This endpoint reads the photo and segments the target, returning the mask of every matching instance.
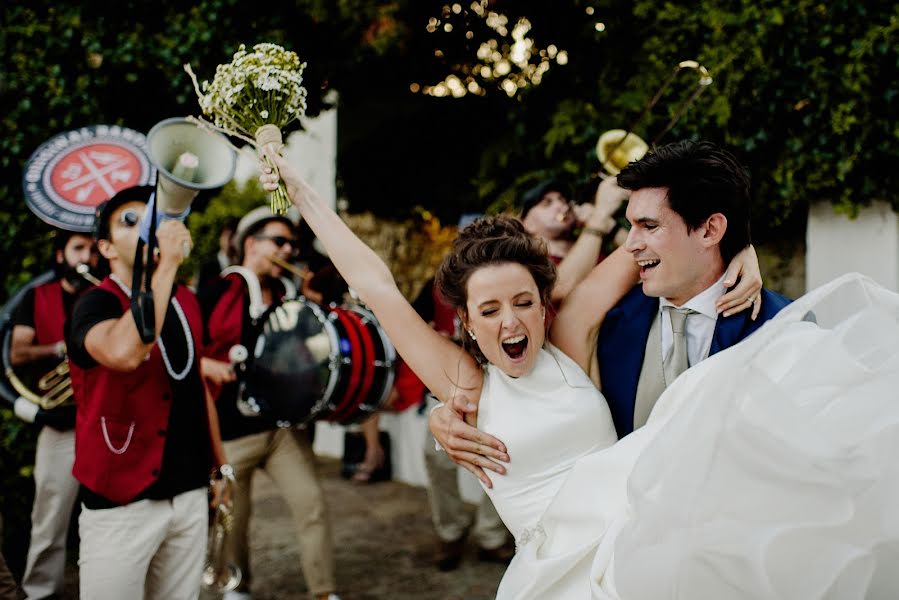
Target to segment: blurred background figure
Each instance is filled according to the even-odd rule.
[[[235,264],[235,252],[232,241],[238,220],[236,217],[230,217],[222,226],[219,236],[218,251],[215,256],[208,258],[200,264],[196,277],[196,289],[201,289],[215,282],[219,277],[221,271],[231,265]]]
[[[576,286],[604,256],[603,250],[611,251],[626,240],[626,231],[619,229],[616,214],[629,195],[628,191],[618,186],[616,177],[608,177],[601,181],[595,192],[593,203],[575,205],[570,201],[571,193],[567,185],[556,179],[543,181],[523,194],[520,201],[520,219],[528,232],[546,242],[550,257],[558,267],[558,279],[551,296],[556,305]]]
[[[57,417],[40,431],[37,442],[34,467],[35,497],[32,505],[30,542],[22,586],[28,598],[37,599],[62,596],[64,586],[64,572],[69,525],[79,486],[72,474],[75,448],[75,403],[67,403],[52,409]],[[77,271],[78,265],[89,265],[92,271],[97,261],[90,234],[58,230],[53,238],[56,279],[28,291],[14,314],[10,351],[10,363],[15,367],[22,367],[34,383],[42,376],[55,370],[67,358],[63,327],[78,297],[92,284]]]

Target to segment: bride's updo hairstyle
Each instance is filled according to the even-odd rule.
[[[467,313],[467,283],[472,273],[485,266],[507,263],[516,263],[525,267],[534,279],[544,306],[551,306],[550,295],[556,280],[556,267],[549,258],[546,244],[526,231],[518,219],[500,215],[479,218],[460,231],[449,254],[438,269],[435,278],[435,286],[445,301],[457,310]],[[481,363],[485,360],[476,345],[472,343],[466,331],[462,333],[464,345]]]

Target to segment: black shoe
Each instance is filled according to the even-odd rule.
[[[440,541],[435,556],[435,564],[439,570],[444,572],[454,570],[458,567],[461,561],[464,544],[464,535],[458,539],[450,542]]]
[[[507,564],[511,561],[515,554],[515,549],[512,542],[507,542],[496,548],[490,549],[484,548],[480,548],[478,552],[478,560],[486,562],[492,562],[502,564]]]

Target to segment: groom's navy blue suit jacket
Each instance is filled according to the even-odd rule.
[[[601,327],[598,339],[598,356],[603,392],[609,407],[620,439],[633,431],[634,408],[637,388],[645,353],[645,347],[651,326],[659,307],[659,299],[644,295],[639,284],[621,300],[607,315]],[[734,345],[751,334],[788,304],[792,300],[763,288],[761,311],[756,321],[750,319],[751,309],[726,317],[719,316],[716,322],[710,355]]]

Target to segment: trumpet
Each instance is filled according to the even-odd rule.
[[[653,97],[644,107],[641,113],[627,130],[615,129],[604,132],[597,141],[596,151],[602,169],[596,175],[603,179],[609,175],[616,175],[631,162],[642,158],[680,119],[689,107],[713,80],[706,68],[694,60],[687,60],[679,63],[659,88]],[[649,144],[632,132],[639,123],[648,115],[677,76],[684,68],[696,71],[699,77],[696,85],[691,94],[678,105],[673,116],[662,130]]]
[[[97,278],[90,272],[90,268],[88,264],[80,263],[76,268],[76,272],[86,280],[92,284],[96,286],[101,284],[101,281]]]
[[[222,496],[215,510],[215,516],[209,532],[206,561],[202,579],[202,583],[204,588],[221,594],[236,589],[242,580],[241,570],[233,563],[228,561],[225,553],[226,541],[233,525],[233,498],[236,484],[232,468],[228,465],[223,465],[220,469],[223,483]]]
[[[302,269],[291,263],[282,259],[276,255],[272,254],[267,256],[270,261],[276,265],[295,275],[304,281],[310,274],[309,269]]]

